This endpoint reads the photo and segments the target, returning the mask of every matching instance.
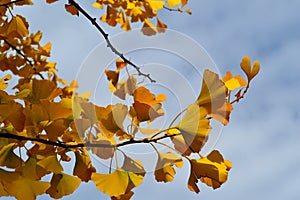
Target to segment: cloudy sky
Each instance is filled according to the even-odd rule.
[[[275,1],[267,0],[238,1],[234,0],[219,1],[213,0],[190,0],[189,6],[193,12],[191,16],[184,14],[165,12],[161,13],[161,19],[172,29],[191,37],[205,48],[223,75],[229,70],[239,74],[239,63],[244,55],[248,55],[251,59],[261,61],[261,72],[254,80],[245,100],[236,105],[231,117],[231,123],[223,129],[222,134],[215,148],[221,151],[225,158],[231,160],[233,167],[230,172],[228,182],[219,189],[214,191],[203,184],[198,184],[202,193],[195,195],[186,188],[188,171],[187,164],[178,172],[173,183],[169,184],[159,184],[155,182],[152,175],[146,176],[143,184],[134,190],[135,195],[132,199],[143,199],[147,200],[156,199],[185,199],[189,200],[199,199],[203,200],[218,199],[270,199],[279,200],[283,199],[296,200],[300,198],[300,105],[300,85],[298,81],[300,74],[299,64],[300,40],[300,17],[299,12],[300,0]],[[64,11],[65,0],[51,5],[46,5],[44,1],[35,0],[35,6],[19,9],[14,12],[26,15],[33,31],[41,30],[44,34],[44,42],[53,42],[52,60],[57,62],[60,75],[69,80],[74,79],[81,65],[89,54],[102,40],[97,31],[82,17],[72,17]],[[82,184],[76,192],[64,199],[108,199],[108,197],[96,190],[94,184]],[[112,35],[119,34],[120,30],[103,25],[106,31]],[[98,17],[101,13],[94,9],[88,9],[93,16]],[[87,9],[92,1],[83,4]]]

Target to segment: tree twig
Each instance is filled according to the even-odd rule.
[[[29,59],[21,50],[17,48],[5,39],[3,39],[6,44],[9,45],[12,49],[16,51],[16,53],[23,57],[30,66],[33,67],[34,65],[30,59],[29,61]],[[42,79],[45,79],[42,74],[38,72],[39,73],[35,73]]]
[[[2,4],[0,4],[0,8],[2,6],[6,7],[12,4],[17,3],[22,1],[24,0],[16,0]]]
[[[125,57],[124,54],[117,50],[111,42],[109,38],[109,36],[103,29],[96,21],[96,18],[94,18],[90,15],[77,3],[73,0],[68,0],[69,4],[75,6],[78,11],[84,15],[101,34],[105,40],[107,44],[107,47],[109,47],[113,53],[114,53],[119,56],[122,60],[130,65],[135,68],[135,69],[138,73],[139,76],[143,76],[147,78],[152,82],[156,82],[155,80],[150,77],[150,74],[146,74],[141,71],[141,68]]]
[[[54,141],[44,139],[36,137],[28,137],[9,133],[0,131],[0,138],[4,138],[15,139],[19,141],[28,141],[37,142],[49,145],[60,147],[66,149],[74,148],[87,147],[95,147],[110,148],[114,148],[128,145],[133,144],[138,144],[156,142],[163,139],[179,135],[177,134],[164,135],[156,138],[146,138],[138,140],[129,140],[115,145],[111,144],[95,143],[85,142],[87,143],[70,144]]]

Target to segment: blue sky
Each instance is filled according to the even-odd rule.
[[[300,73],[299,65],[300,39],[300,18],[299,13],[300,1],[296,0],[278,1],[264,0],[241,1],[233,0],[220,1],[210,0],[190,0],[189,6],[193,12],[191,16],[177,13],[163,12],[161,19],[172,29],[186,34],[202,45],[207,50],[223,75],[227,69],[239,74],[239,63],[243,56],[247,55],[252,59],[258,59],[261,64],[261,72],[254,80],[245,100],[236,105],[231,117],[230,124],[223,129],[222,135],[215,148],[219,149],[226,159],[230,159],[234,166],[230,172],[228,182],[215,191],[199,183],[201,194],[195,195],[186,188],[188,171],[186,164],[177,174],[173,183],[169,184],[157,184],[151,175],[146,176],[142,185],[135,189],[134,200],[142,199],[146,200],[155,199],[185,199],[190,200],[199,199],[203,200],[214,199],[271,199],[278,200],[283,199],[296,200],[300,198],[299,186],[300,182],[300,105],[300,85],[298,81]],[[52,60],[57,62],[60,75],[69,80],[74,79],[81,64],[92,49],[103,41],[96,30],[82,17],[73,17],[66,13],[63,8],[65,2],[61,1],[52,5],[46,5],[44,1],[34,1],[36,6],[19,9],[15,11],[25,15],[30,23],[32,31],[41,30],[44,34],[44,42],[53,42]],[[90,184],[83,184],[76,192],[64,199],[109,199]],[[103,24],[106,31],[113,35],[121,32],[119,28],[113,29]],[[94,16],[100,16],[99,10],[89,9]],[[84,3],[85,8],[89,8],[89,3]]]

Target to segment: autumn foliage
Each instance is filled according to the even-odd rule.
[[[138,84],[135,76],[144,76],[150,80],[150,76],[140,72],[136,75],[129,74],[125,80],[119,80],[120,73],[130,67],[140,70],[136,65],[117,52],[116,69],[105,71],[110,91],[122,100],[130,99],[133,103],[129,105],[119,103],[102,107],[89,101],[89,93],[79,94],[75,91],[79,88],[75,79],[69,84],[57,75],[56,63],[50,61],[51,43],[41,44],[42,33],[38,31],[34,33],[29,32],[26,18],[12,12],[15,6],[32,5],[31,0],[0,0],[0,69],[3,73],[0,78],[0,196],[13,196],[19,199],[35,199],[38,195],[47,194],[56,199],[73,193],[82,182],[93,181],[98,189],[113,199],[130,199],[133,195],[133,189],[141,184],[146,173],[142,162],[126,154],[121,148],[128,145],[141,144],[153,147],[157,154],[156,166],[153,174],[157,182],[171,182],[175,177],[176,171],[183,166],[184,158],[190,166],[190,174],[187,174],[187,187],[193,192],[199,193],[198,180],[215,190],[227,181],[228,173],[232,166],[230,160],[225,160],[218,150],[214,150],[205,157],[199,153],[208,140],[212,128],[211,121],[216,120],[226,126],[229,122],[229,118],[235,104],[244,97],[249,88],[250,84],[261,68],[257,60],[252,66],[249,56],[245,56],[239,64],[247,79],[239,75],[233,76],[229,70],[223,78],[209,70],[204,70],[200,93],[197,99],[175,117],[173,121],[164,129],[150,129],[151,123],[164,115],[163,103],[168,97],[164,94],[155,94],[145,87]],[[191,15],[187,0],[146,0],[142,1],[120,0],[95,0],[94,7],[104,10],[105,14],[100,17],[100,23],[104,22],[112,26],[119,24],[123,30],[130,31],[130,23],[142,23],[141,30],[146,36],[164,32],[167,26],[157,16],[159,10],[184,12]],[[68,0],[65,7],[66,11],[74,15],[90,16],[74,0]],[[100,159],[112,161],[108,172],[98,172],[90,156],[95,155]],[[65,172],[64,162],[69,162],[75,160],[71,175]],[[107,41],[110,49],[108,38],[97,22],[96,27]],[[166,146],[170,151],[160,152],[156,146]],[[17,80],[17,85],[10,85],[10,79]],[[53,3],[57,0],[45,0],[49,3]],[[125,127],[126,122],[130,121],[129,128]],[[43,179],[47,175],[51,175],[50,179]],[[8,85],[12,86],[12,90],[7,89]],[[171,141],[173,145],[169,145],[167,141]],[[111,182],[116,186],[111,188]],[[122,158],[116,156],[122,154]]]

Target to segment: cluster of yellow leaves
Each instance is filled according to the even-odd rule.
[[[129,200],[133,194],[133,189],[141,184],[146,173],[141,161],[129,157],[119,148],[128,144],[141,143],[151,144],[157,152],[157,159],[154,174],[156,182],[170,182],[174,180],[176,173],[175,169],[183,166],[183,157],[189,160],[190,167],[190,174],[188,182],[188,188],[196,193],[200,191],[197,185],[198,180],[215,189],[227,181],[228,173],[231,168],[231,163],[223,158],[219,152],[214,150],[208,156],[195,159],[194,155],[199,155],[209,136],[211,128],[210,121],[214,119],[226,125],[229,123],[229,116],[233,109],[232,104],[243,98],[249,87],[251,80],[258,74],[260,66],[257,60],[251,67],[250,57],[245,56],[240,64],[247,77],[247,81],[239,75],[233,76],[231,72],[227,72],[226,76],[221,78],[215,73],[205,69],[203,75],[202,88],[198,98],[179,115],[185,114],[176,125],[170,124],[168,128],[163,130],[149,128],[151,123],[164,114],[162,103],[166,100],[165,94],[154,95],[148,88],[137,85],[137,79],[132,75],[128,75],[127,79],[119,81],[121,70],[127,67],[127,63],[119,59],[116,60],[116,70],[106,70],[105,73],[109,82],[109,88],[112,93],[123,100],[131,98],[130,105],[121,104],[109,105],[105,107],[95,105],[89,101],[89,93],[77,94],[78,83],[73,80],[69,85],[57,76],[56,64],[47,60],[50,55],[51,43],[44,45],[39,44],[43,33],[39,32],[33,34],[29,32],[29,25],[25,18],[19,15],[6,16],[8,9],[12,9],[14,5],[33,4],[30,0],[19,1],[14,3],[10,0],[3,0],[0,5],[0,13],[1,17],[0,26],[0,70],[10,74],[0,76],[0,196],[13,196],[19,199],[35,199],[38,195],[47,194],[51,197],[57,199],[74,192],[81,182],[93,181],[98,189],[115,199]],[[157,17],[157,12],[164,8],[175,8],[179,10],[187,4],[187,0],[169,0],[165,1],[157,0],[134,1],[128,0],[97,0],[94,6],[107,9],[101,20],[113,26],[119,23],[124,30],[129,30],[132,22],[143,22],[143,32],[148,35],[163,31],[166,26]],[[105,173],[98,172],[92,164],[90,154],[94,154],[101,159],[111,159],[116,158],[116,151],[123,153],[123,164],[120,168],[116,161],[116,171]],[[63,162],[69,162],[72,158],[70,154],[74,155],[75,161],[72,174],[65,174]],[[13,87],[14,91],[10,94],[6,89],[11,78],[17,79],[18,83]],[[159,152],[155,147],[155,143],[164,145],[174,152]],[[71,3],[64,8],[73,15],[78,15],[78,10]],[[174,145],[171,147],[159,140],[170,138]],[[49,181],[42,181],[43,177],[51,173],[52,177]],[[157,18],[157,25],[153,25],[148,19]],[[235,99],[231,99],[231,93],[236,90]],[[137,133],[142,133],[142,139],[137,139]],[[58,0],[47,0],[48,4]],[[112,183],[117,186],[112,188]],[[145,128],[144,123],[149,127]]]
[[[172,8],[176,7],[178,11],[182,11],[182,7],[187,4],[187,0],[168,0],[167,2],[162,0],[146,0],[142,1],[120,0],[97,0],[93,5],[95,8],[106,9],[106,12],[100,19],[111,26],[115,26],[120,23],[122,29],[126,31],[131,29],[130,23],[141,22],[143,23],[142,32],[146,35],[153,35],[157,33],[164,32],[167,27],[167,25],[162,22],[157,16],[158,11],[164,8]],[[156,26],[149,20],[156,17]],[[184,12],[190,13],[189,8]]]

